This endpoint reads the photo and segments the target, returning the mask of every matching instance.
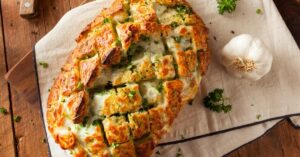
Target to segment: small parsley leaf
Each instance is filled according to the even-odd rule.
[[[92,123],[93,126],[101,125],[101,119],[95,119]]]
[[[154,154],[160,155],[161,154],[160,151],[156,151],[156,153]]]
[[[3,107],[0,107],[0,113],[4,115],[7,115],[8,113],[7,109]]]
[[[40,64],[44,69],[47,68],[49,67],[47,66],[49,66],[47,62],[39,62],[39,66]]]
[[[175,28],[179,26],[179,24],[178,23],[173,21],[170,25],[172,28]]]
[[[158,84],[157,88],[158,92],[160,92],[161,93],[163,89],[163,82],[161,80]]]
[[[141,35],[140,38],[141,40],[145,42],[149,42],[151,39],[149,36],[145,35]]]
[[[258,120],[261,118],[261,114],[257,114],[256,117],[257,121]]]
[[[14,121],[18,123],[19,122],[20,122],[22,118],[20,117],[22,116],[14,116]]]
[[[120,144],[112,143],[111,147],[114,148],[118,147],[119,145]]]
[[[176,5],[175,8],[178,13],[183,14],[191,14],[192,12],[191,8],[188,7],[184,5]]]
[[[258,8],[256,11],[257,14],[262,14],[262,10]]]
[[[227,112],[231,111],[232,107],[230,104],[226,104],[225,102],[225,98],[223,96],[224,90],[218,88],[208,94],[203,100],[204,106],[211,110],[220,113],[220,112],[229,113]]]
[[[137,91],[130,91],[128,95],[131,99],[132,98],[135,96],[136,92]]]
[[[236,4],[237,0],[217,0],[218,6],[219,14],[223,15],[225,11],[226,12],[231,13],[236,9]]]
[[[183,155],[181,149],[182,148],[178,148],[176,153],[176,157],[182,157]]]
[[[105,18],[103,21],[103,24],[109,23],[110,21],[110,19],[109,18]]]

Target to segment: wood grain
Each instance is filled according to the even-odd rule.
[[[232,153],[226,156],[229,157],[299,157],[300,153],[300,130],[298,130],[292,127],[287,120],[284,121],[278,124],[269,132],[263,136],[256,140],[252,142]]]
[[[5,115],[0,114],[0,157],[14,157],[16,156],[15,151],[15,144],[13,131],[12,114],[9,98],[9,89],[7,84],[5,80],[4,79],[4,74],[6,73],[7,69],[5,57],[5,49],[3,37],[2,26],[2,19],[0,19],[0,90],[1,88],[0,95],[0,107],[6,108],[5,109],[9,112],[7,113],[9,114]],[[0,15],[1,17],[1,12]]]
[[[54,0],[44,0],[40,1],[39,10],[40,14],[34,19],[26,20],[21,18],[16,10],[18,10],[18,3],[14,3],[10,0],[1,1],[3,17],[3,23],[7,58],[8,64],[8,68],[10,68],[29,51],[33,48],[34,44],[52,28],[66,11],[70,9],[69,3],[68,1]],[[13,109],[13,115],[22,117],[21,123],[15,123],[15,137],[17,145],[17,155],[20,157],[44,157],[48,156],[48,146],[42,141],[45,137],[41,115],[40,105],[36,94],[35,103],[26,103],[13,88],[11,91],[11,101]],[[25,84],[36,88],[36,84],[34,74],[27,77],[27,80],[32,80],[24,83]],[[38,144],[38,150],[36,147]]]

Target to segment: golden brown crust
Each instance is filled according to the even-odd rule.
[[[132,134],[134,139],[138,139],[150,132],[149,119],[149,117],[147,112],[137,112],[129,115],[128,120],[129,118],[129,125],[131,129]]]
[[[155,143],[152,137],[149,138],[145,140],[141,143],[139,143],[135,144],[135,149],[137,156],[138,157],[147,157],[151,156],[152,153],[155,147]]]
[[[113,157],[136,157],[135,149],[133,148],[135,148],[133,143],[130,141],[122,144],[119,144],[113,147],[111,150]]]
[[[183,87],[183,83],[179,80],[175,80],[171,81],[166,81],[164,84],[165,99],[166,111],[165,111],[168,117],[168,121],[169,125],[172,125],[173,122],[180,110],[183,104],[182,103],[181,94]]]
[[[47,118],[48,128],[57,143],[64,149],[70,150],[75,157],[99,156],[104,157],[112,156],[117,157],[149,157],[161,138],[167,133],[185,102],[194,98],[198,88],[201,78],[207,71],[211,56],[208,44],[208,31],[200,17],[194,13],[188,3],[183,0],[158,0],[154,1],[144,0],[115,0],[110,8],[103,9],[99,15],[82,31],[76,40],[77,46],[68,57],[50,91],[47,103]]]
[[[129,136],[130,134],[128,122],[126,121],[125,117],[117,117],[113,116],[113,117],[106,118],[103,122],[104,128],[104,132],[105,130],[107,140],[109,144],[110,145],[114,144],[118,144],[123,143],[129,141]]]

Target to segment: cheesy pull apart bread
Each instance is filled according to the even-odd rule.
[[[202,76],[206,73],[210,58],[210,53],[207,42],[208,38],[208,31],[200,17],[195,14],[189,4],[183,0],[115,0],[110,8],[103,9],[101,13],[84,29],[76,40],[77,46],[69,56],[60,73],[52,86],[47,103],[47,118],[48,128],[53,137],[62,149],[69,150],[74,157],[149,157],[161,138],[167,133],[184,104],[193,99],[197,92]]]

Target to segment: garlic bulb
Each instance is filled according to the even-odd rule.
[[[242,34],[230,40],[228,44],[226,44],[221,53],[220,57],[220,61],[225,67],[228,72],[239,78],[244,78],[252,80],[258,80],[270,71],[272,64],[273,57],[267,48],[260,39],[251,36],[247,34]]]

